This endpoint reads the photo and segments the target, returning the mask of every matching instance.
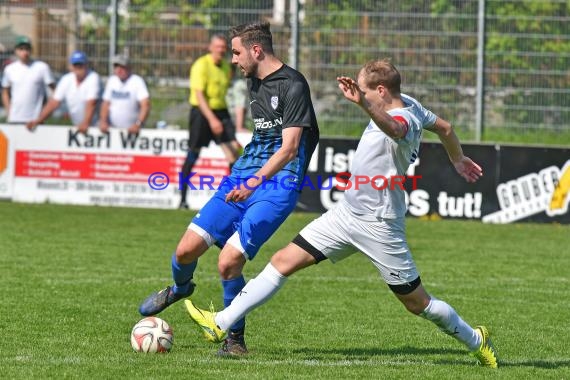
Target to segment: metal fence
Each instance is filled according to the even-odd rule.
[[[341,74],[354,75],[366,60],[390,56],[403,75],[403,89],[455,125],[463,138],[510,141],[522,135],[529,141],[541,141],[543,135],[563,136],[570,136],[570,7],[566,0],[443,0],[432,1],[388,0],[380,1],[304,0],[298,4],[292,0],[257,1],[247,0],[189,0],[181,1],[137,0],[124,1],[64,0],[28,1],[22,0],[0,3],[0,43],[4,46],[3,59],[9,56],[16,35],[25,34],[33,39],[35,56],[47,62],[58,75],[65,72],[68,53],[77,48],[87,52],[95,69],[105,76],[109,71],[109,55],[115,51],[129,54],[135,71],[145,78],[150,87],[153,107],[150,119],[152,123],[163,120],[186,129],[189,67],[195,59],[206,51],[208,36],[215,32],[226,32],[229,26],[256,20],[271,20],[276,54],[288,62],[294,62],[309,80],[323,135],[357,135],[366,121],[365,115],[342,99],[334,78]],[[115,8],[118,28],[111,28]]]

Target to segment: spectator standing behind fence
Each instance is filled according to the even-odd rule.
[[[37,118],[41,112],[42,106],[47,96],[46,91],[46,86],[50,87],[53,91],[55,87],[55,80],[49,67],[44,61],[31,59],[31,53],[32,47],[31,40],[25,36],[20,36],[16,38],[15,50],[16,60],[5,67],[2,78],[2,100],[6,111],[8,123],[20,123],[24,124]]]
[[[191,67],[190,74],[190,96],[189,100],[191,107],[189,119],[189,148],[185,162],[182,168],[183,177],[187,179],[194,165],[198,158],[202,147],[207,147],[213,139],[222,149],[231,169],[239,154],[240,147],[235,137],[235,126],[230,115],[226,101],[226,95],[231,82],[231,64],[225,59],[228,48],[228,41],[226,36],[222,34],[216,34],[211,37],[208,49],[209,53],[198,58]],[[182,181],[181,196],[179,208],[188,209],[186,198],[188,186],[186,181]]]
[[[129,59],[123,55],[117,55],[112,60],[114,74],[108,80],[104,90],[100,116],[100,128],[102,132],[107,133],[110,127],[125,129],[130,133],[136,134],[144,124],[150,112],[150,99],[147,87],[143,79],[138,75],[132,73]]]
[[[70,68],[70,72],[66,74],[59,80],[52,98],[48,102],[41,112],[38,118],[27,123],[27,128],[32,130],[38,125],[42,123],[65,101],[72,123],[83,133],[87,132],[89,126],[95,126],[97,122],[96,108],[101,94],[101,81],[99,75],[94,71],[89,68],[88,59],[85,53],[81,51],[76,51],[69,57]]]

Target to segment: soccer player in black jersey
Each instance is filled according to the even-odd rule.
[[[230,176],[224,180],[217,192],[193,219],[180,241],[171,261],[174,284],[150,296],[140,305],[139,312],[144,315],[155,315],[173,303],[192,294],[195,286],[192,280],[197,260],[211,245],[215,244],[221,248],[218,264],[224,295],[224,305],[228,306],[246,284],[241,270],[247,261],[253,259],[261,247],[285,220],[295,207],[301,186],[310,160],[319,138],[319,131],[307,81],[301,73],[286,65],[274,55],[269,23],[251,23],[232,28],[230,34],[232,49],[232,61],[248,79],[251,114],[255,125],[252,140],[245,148],[243,154],[234,165]],[[244,336],[245,320],[241,319],[231,326],[227,338],[218,352],[219,356],[247,354]]]

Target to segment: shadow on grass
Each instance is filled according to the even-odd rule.
[[[530,367],[546,369],[552,369],[565,368],[570,367],[570,359],[556,360],[530,359],[529,360],[519,361],[510,361],[512,360],[503,361],[499,360],[499,365],[502,367]]]
[[[437,355],[460,354],[466,354],[465,350],[458,349],[438,348],[421,348],[406,346],[402,347],[390,348],[356,348],[342,349],[338,348],[330,349],[319,349],[317,350],[305,348],[301,349],[293,350],[293,353],[312,355],[320,354],[324,356],[331,355],[338,355],[365,360],[373,356],[415,355]]]
[[[472,366],[475,359],[471,359],[466,351],[461,349],[426,347],[421,348],[408,346],[388,348],[360,348],[340,349],[336,348],[332,349],[312,349],[308,348],[296,349],[291,352],[294,354],[299,354],[311,359],[331,360],[335,356],[341,356],[346,359],[363,360],[369,360],[376,356],[386,356],[390,357],[406,355],[421,357],[427,355],[457,355],[458,359],[454,360],[448,359],[434,360],[436,364],[456,365],[461,364]],[[499,367],[531,367],[545,369],[557,369],[570,367],[570,359],[556,360],[531,359],[527,360],[501,360],[499,356]]]
[[[570,367],[570,360],[542,360],[538,359],[534,360],[533,359],[521,361],[502,360],[499,356],[499,368],[517,368],[530,367],[539,369],[554,370],[562,368],[566,368]],[[434,363],[440,364],[451,365],[456,365],[461,363],[455,360],[439,360]],[[466,362],[464,363],[468,365],[472,365],[472,363]]]
[[[284,358],[294,361],[313,361],[332,362],[346,360],[359,362],[376,361],[383,362],[385,357],[391,364],[416,362],[424,364],[430,362],[436,365],[463,365],[469,367],[477,366],[477,360],[468,354],[466,350],[459,348],[420,347],[402,346],[403,347],[385,348],[298,348],[290,351],[286,349],[277,349],[263,350],[256,352],[255,347],[248,356],[223,358],[224,360],[231,359],[245,361],[259,359],[259,354],[280,360]],[[563,368],[570,368],[570,359],[552,360],[538,359],[516,360],[499,360],[499,368],[521,368],[530,367],[539,369],[552,370]],[[177,349],[199,351],[206,355],[207,359],[219,358],[216,354],[218,346],[206,346],[181,343]],[[432,356],[447,356],[444,358],[437,358]],[[449,355],[457,356],[453,360]]]

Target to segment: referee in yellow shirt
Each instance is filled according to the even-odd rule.
[[[231,63],[225,59],[228,48],[228,41],[226,36],[222,34],[216,34],[211,37],[208,49],[209,53],[198,58],[191,67],[190,74],[190,96],[189,100],[191,107],[189,119],[189,150],[182,169],[183,177],[181,185],[181,199],[179,208],[189,208],[186,199],[188,187],[187,180],[200,153],[201,148],[209,145],[210,141],[214,140],[222,149],[231,168],[238,157],[239,145],[235,137],[235,126],[232,121],[225,98],[231,82]]]

